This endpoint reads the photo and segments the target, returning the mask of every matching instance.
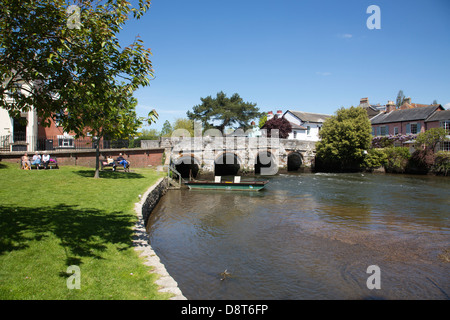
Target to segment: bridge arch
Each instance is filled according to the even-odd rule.
[[[277,166],[277,162],[274,156],[271,151],[267,150],[263,151],[259,151],[256,155],[255,164],[254,170],[255,174],[270,175],[272,175],[276,173],[278,169]]]
[[[192,155],[181,155],[180,157],[174,160],[173,159],[173,164],[176,170],[180,173],[183,178],[196,178],[200,169],[201,164],[199,160],[197,159]]]
[[[214,163],[214,176],[229,176],[233,175],[233,176],[237,175],[241,167],[242,162],[236,154],[231,152],[223,152],[216,157]]]
[[[303,162],[303,157],[301,153],[296,151],[289,153],[287,159],[287,170],[290,171],[298,171],[300,168]]]

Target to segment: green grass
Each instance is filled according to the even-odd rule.
[[[157,292],[158,287],[154,282],[158,276],[147,267],[132,246],[133,227],[137,219],[134,210],[134,203],[138,201],[138,195],[143,193],[162,176],[152,169],[135,169],[131,173],[117,172],[101,172],[101,179],[93,179],[94,169],[62,166],[57,170],[24,171],[19,169],[17,164],[0,164],[0,299],[78,299],[113,299],[117,300],[134,299],[167,299],[170,295]],[[72,274],[67,272],[67,267],[76,264],[80,269],[80,289],[68,289],[67,280]]]

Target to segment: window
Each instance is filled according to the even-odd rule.
[[[61,148],[73,148],[74,146],[74,138],[70,136],[58,136],[58,146]]]
[[[399,133],[398,127],[394,127],[394,135],[398,135]]]
[[[450,134],[450,120],[446,121],[442,121],[440,125],[447,133],[448,134]]]
[[[383,136],[388,135],[388,127],[386,126],[381,126],[380,129],[380,135]]]
[[[416,134],[420,133],[421,129],[421,127],[420,123],[410,123],[406,125],[406,134]]]
[[[55,113],[54,116],[55,125],[58,127],[61,126],[61,123],[63,112],[58,112],[60,113]]]
[[[310,135],[310,131],[311,127],[309,126],[307,126],[307,135],[309,136]]]
[[[440,149],[441,151],[445,151],[450,152],[450,143],[449,141],[445,141],[441,143],[441,147]]]
[[[296,132],[295,130],[293,136],[295,140],[297,137],[297,130]]]

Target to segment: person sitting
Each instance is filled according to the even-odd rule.
[[[110,156],[107,156],[107,157],[106,161],[107,160],[106,164],[109,165],[113,163],[114,163],[114,159]]]
[[[124,159],[122,153],[120,153],[116,160],[118,164],[122,164],[124,168],[125,169],[126,169],[128,164],[127,160]]]
[[[31,165],[36,165],[37,170],[41,162],[41,157],[36,150],[35,154],[32,159]]]
[[[45,169],[49,168],[48,167],[49,162],[50,164],[50,156],[45,150],[44,153],[42,157],[42,161],[44,165]]]
[[[31,163],[27,154],[26,152],[23,157],[22,155],[21,162],[22,164],[21,168],[25,170],[30,170],[31,168]]]

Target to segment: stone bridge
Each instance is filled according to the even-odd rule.
[[[195,177],[199,174],[230,175],[237,175],[253,173],[264,175],[273,175],[280,171],[296,171],[302,168],[310,167],[314,160],[315,150],[315,142],[307,141],[261,137],[241,137],[237,136],[215,137],[207,136],[203,137],[185,138],[181,137],[173,138],[162,138],[158,140],[141,140],[141,148],[165,148],[166,164],[172,164],[186,178],[190,176]]]

